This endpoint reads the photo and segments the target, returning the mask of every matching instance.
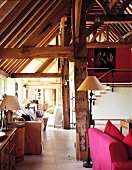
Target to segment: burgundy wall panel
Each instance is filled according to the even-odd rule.
[[[132,70],[132,52],[130,48],[117,48],[116,51],[115,68],[116,69],[124,70],[122,69]],[[112,83],[112,81],[116,82],[117,83],[128,83],[132,82],[132,72],[129,71],[125,72],[126,71],[119,72],[117,71],[113,73],[113,79],[112,77],[112,73],[99,80],[102,82],[105,82]],[[94,67],[94,57],[95,59],[94,52],[96,50],[92,49],[88,49],[88,64],[87,62],[88,75],[91,76],[89,75],[97,76],[97,78],[99,78],[108,72],[110,70],[95,70]]]

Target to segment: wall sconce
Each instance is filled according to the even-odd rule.
[[[67,75],[65,75],[64,84],[66,86],[67,86],[69,82],[69,78],[68,80]]]

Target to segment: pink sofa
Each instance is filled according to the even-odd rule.
[[[132,170],[132,160],[129,160],[127,151],[124,145],[119,141],[112,137],[108,135],[102,131],[96,128],[89,128],[88,131],[89,142],[90,148],[90,153],[92,161],[93,166],[93,170]]]

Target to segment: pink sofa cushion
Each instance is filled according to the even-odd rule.
[[[132,159],[132,128],[130,131],[122,141],[124,143],[128,153],[129,158]]]
[[[124,136],[121,132],[116,126],[112,124],[110,120],[108,120],[108,121],[105,128],[104,132],[113,137],[117,139],[118,140],[122,141],[124,137]]]
[[[111,129],[112,125],[111,121],[109,120],[108,120],[104,130],[105,133],[110,134]]]
[[[128,160],[130,161],[120,162],[113,162],[112,166],[112,170],[132,170],[132,160]]]

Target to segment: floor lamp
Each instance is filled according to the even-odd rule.
[[[89,126],[89,128],[92,120],[92,101],[94,100],[93,97],[93,92],[91,91],[95,90],[93,91],[98,90],[105,90],[105,88],[103,86],[95,76],[88,76],[82,83],[77,90],[78,91],[86,91],[90,90],[90,95],[89,102],[90,100],[89,110],[89,114],[88,118]],[[88,161],[84,162],[83,167],[87,168],[91,168],[92,166],[92,164],[90,162],[90,147],[88,142],[88,153],[87,160]]]

